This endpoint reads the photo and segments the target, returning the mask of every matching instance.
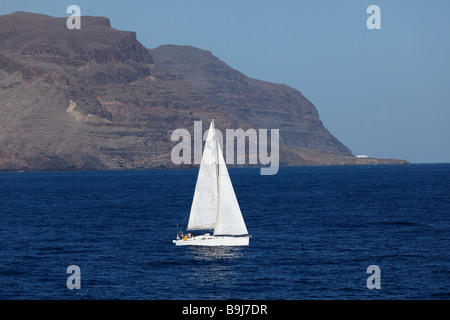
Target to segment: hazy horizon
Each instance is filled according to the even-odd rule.
[[[189,45],[210,51],[227,64],[250,77],[272,82],[286,84],[300,91],[315,105],[326,128],[356,155],[365,154],[372,157],[404,159],[413,163],[439,163],[450,162],[450,118],[449,114],[450,100],[450,44],[448,40],[450,25],[448,17],[450,2],[398,1],[394,3],[385,0],[365,1],[245,1],[212,2],[203,0],[189,2],[177,0],[145,2],[131,1],[38,1],[22,0],[4,2],[0,8],[1,15],[17,11],[33,12],[68,18],[66,10],[69,5],[79,5],[82,15],[105,16],[110,19],[112,27],[120,30],[135,31],[140,42],[149,49],[164,44]],[[381,8],[381,30],[369,30],[366,25],[368,7],[373,4]]]

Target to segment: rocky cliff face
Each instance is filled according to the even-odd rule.
[[[322,125],[315,109],[301,94],[286,86],[274,85],[248,78],[228,67],[210,54],[206,53],[207,63],[193,63],[192,57],[206,52],[196,49],[190,59],[190,68],[202,76],[192,77],[178,70],[169,68],[169,64],[180,65],[172,54],[163,52],[161,48],[149,51],[136,40],[136,34],[111,28],[108,18],[82,17],[82,29],[69,31],[66,27],[66,18],[56,18],[38,14],[17,12],[0,17],[0,170],[65,170],[167,168],[176,167],[169,158],[174,143],[170,139],[172,131],[178,128],[185,128],[193,132],[194,121],[202,120],[206,129],[210,119],[214,118],[219,129],[234,128],[279,128],[282,139],[280,161],[286,165],[354,163],[355,159],[349,150],[333,137]]]
[[[251,124],[256,128],[279,128],[281,140],[284,146],[307,148],[335,154],[352,156],[351,151],[329,133],[320,120],[316,107],[298,91],[286,85],[271,83],[250,78],[230,67],[207,51],[188,46],[165,45],[149,51],[157,64],[166,68],[173,73],[181,75],[189,81],[193,87],[216,103],[226,111]]]
[[[82,17],[82,30],[70,30],[66,29],[66,19],[19,12],[0,17],[0,170],[56,170],[89,169],[150,168],[170,166],[171,132],[178,127],[188,128],[193,125],[194,118],[206,120],[214,114],[223,115],[208,99],[192,88],[187,81],[155,65],[149,53],[136,39],[135,33],[120,31],[111,28],[106,18]]]
[[[190,82],[192,86],[217,104],[225,111],[250,124],[255,128],[278,128],[280,132],[280,164],[285,165],[336,165],[359,164],[394,164],[407,163],[403,160],[367,158],[356,158],[349,149],[334,137],[324,126],[314,105],[298,91],[284,84],[277,84],[250,78],[232,68],[208,51],[189,46],[164,45],[149,51],[157,64],[178,75],[182,76]]]

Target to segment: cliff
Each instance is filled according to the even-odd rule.
[[[16,12],[0,17],[0,170],[76,170],[111,169],[175,168],[169,156],[174,144],[170,139],[172,131],[178,128],[185,128],[193,132],[194,121],[201,120],[206,131],[210,119],[214,118],[219,129],[234,128],[279,128],[282,141],[280,159],[283,165],[359,163],[357,158],[322,126],[316,108],[297,91],[284,85],[277,85],[248,78],[232,69],[209,53],[200,49],[169,46],[148,50],[138,41],[134,32],[111,29],[109,19],[101,17],[83,17],[81,30],[67,30],[65,18],[57,18],[39,14]]]

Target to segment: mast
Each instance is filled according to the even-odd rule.
[[[217,168],[218,161],[217,160],[214,124],[211,121],[210,129],[207,136],[198,175],[188,223],[187,230],[209,230],[214,229],[218,205]]]
[[[220,182],[220,172],[219,165],[220,165],[218,149],[220,147],[216,134],[215,128],[214,119],[212,119],[213,137],[214,137],[215,149],[216,172],[217,182],[217,195],[218,199],[217,201],[216,218],[216,220],[219,214],[220,202],[220,186],[219,188]],[[215,227],[214,229],[214,235],[215,233]]]

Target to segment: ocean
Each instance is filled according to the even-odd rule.
[[[431,299],[448,300],[450,296],[450,164],[419,164],[397,166],[282,167],[275,176],[261,176],[259,168],[230,168],[229,172],[251,238],[249,247],[176,247],[172,242],[179,227],[187,222],[198,170],[99,171],[79,172],[0,172],[0,300],[71,300],[76,299],[171,300],[313,300]],[[74,265],[80,269],[76,280],[68,267]],[[368,271],[369,266],[375,266],[378,271]],[[79,289],[69,286],[78,283]]]

